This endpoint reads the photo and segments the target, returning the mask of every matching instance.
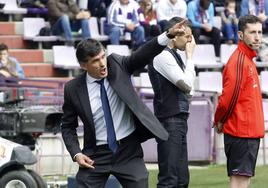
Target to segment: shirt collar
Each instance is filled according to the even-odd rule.
[[[257,56],[257,52],[254,50],[253,50],[246,45],[243,41],[239,41],[238,44],[238,48],[239,50],[244,52],[250,59],[252,59]]]
[[[90,84],[94,83],[96,80],[99,80],[97,79],[96,79],[91,76],[87,73],[86,76],[87,74],[86,79],[87,83]]]

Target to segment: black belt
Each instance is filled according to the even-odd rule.
[[[121,139],[116,141],[118,146],[122,144],[126,143],[131,140],[135,139],[135,137],[134,133],[131,133],[131,134]],[[97,148],[109,148],[108,144],[103,144],[101,145],[97,145]]]

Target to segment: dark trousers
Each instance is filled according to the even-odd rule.
[[[134,136],[130,136],[126,142],[120,144],[116,153],[114,154],[110,151],[107,145],[102,146],[98,146],[96,151],[85,152],[94,162],[95,169],[79,168],[76,178],[78,188],[104,188],[106,182],[110,174],[113,174],[124,188],[148,188],[148,172],[145,166],[143,159],[143,152],[140,144]]]
[[[204,29],[193,27],[192,31],[193,33],[193,35],[197,44],[201,43],[199,41],[199,37],[200,35],[204,35],[210,37],[211,39],[212,44],[214,45],[215,53],[217,57],[220,57],[220,49],[221,41],[220,30],[214,26],[210,32],[206,32]]]
[[[157,188],[187,188],[189,183],[188,155],[187,150],[187,140],[186,136],[188,128],[187,124],[188,114],[180,114],[178,115],[163,119],[160,119],[160,121],[165,128],[169,134],[169,138],[167,141],[157,140],[158,146],[158,162],[159,168],[158,181]]]
[[[236,24],[230,23],[227,23],[223,24],[223,30],[222,28],[224,36],[226,39],[227,40],[233,40],[236,44],[238,41],[238,33],[237,35],[238,29],[238,25]]]

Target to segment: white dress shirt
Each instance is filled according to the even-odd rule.
[[[131,134],[135,129],[134,121],[131,113],[129,109],[123,101],[119,97],[110,85],[106,78],[104,80],[104,84],[107,94],[114,125],[116,135],[116,139],[119,140]],[[96,79],[87,74],[86,80],[87,82],[87,86],[93,117],[95,127],[96,139],[96,144],[99,145],[107,144],[107,133],[105,119],[101,101],[100,92],[100,84],[96,83]]]
[[[193,94],[193,88],[195,76],[194,64],[192,60],[188,59],[187,61],[186,59],[185,67],[184,71],[182,70],[176,61],[176,60],[170,52],[166,50],[163,50],[160,54],[155,57],[153,61],[153,66],[157,72],[158,72],[164,77],[179,88],[181,90],[191,95]]]
[[[174,17],[177,17],[186,18],[187,9],[187,5],[185,1],[186,0],[176,0],[178,1],[174,4],[171,3],[170,0],[161,0],[157,3],[156,8],[156,12],[158,21],[165,20],[169,20]]]

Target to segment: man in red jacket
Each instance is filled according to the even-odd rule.
[[[260,46],[262,38],[262,25],[260,20],[255,16],[251,15],[247,15],[239,18],[239,30],[238,35],[240,39],[238,46],[234,53],[231,56],[223,71],[223,89],[222,94],[219,98],[219,102],[215,114],[214,125],[218,132],[224,132],[224,138],[225,152],[227,159],[227,167],[228,175],[230,178],[230,188],[247,188],[250,183],[250,177],[254,176],[256,163],[260,141],[260,138],[264,137],[264,119],[263,112],[261,91],[256,67],[252,59],[256,56],[256,51]]]

